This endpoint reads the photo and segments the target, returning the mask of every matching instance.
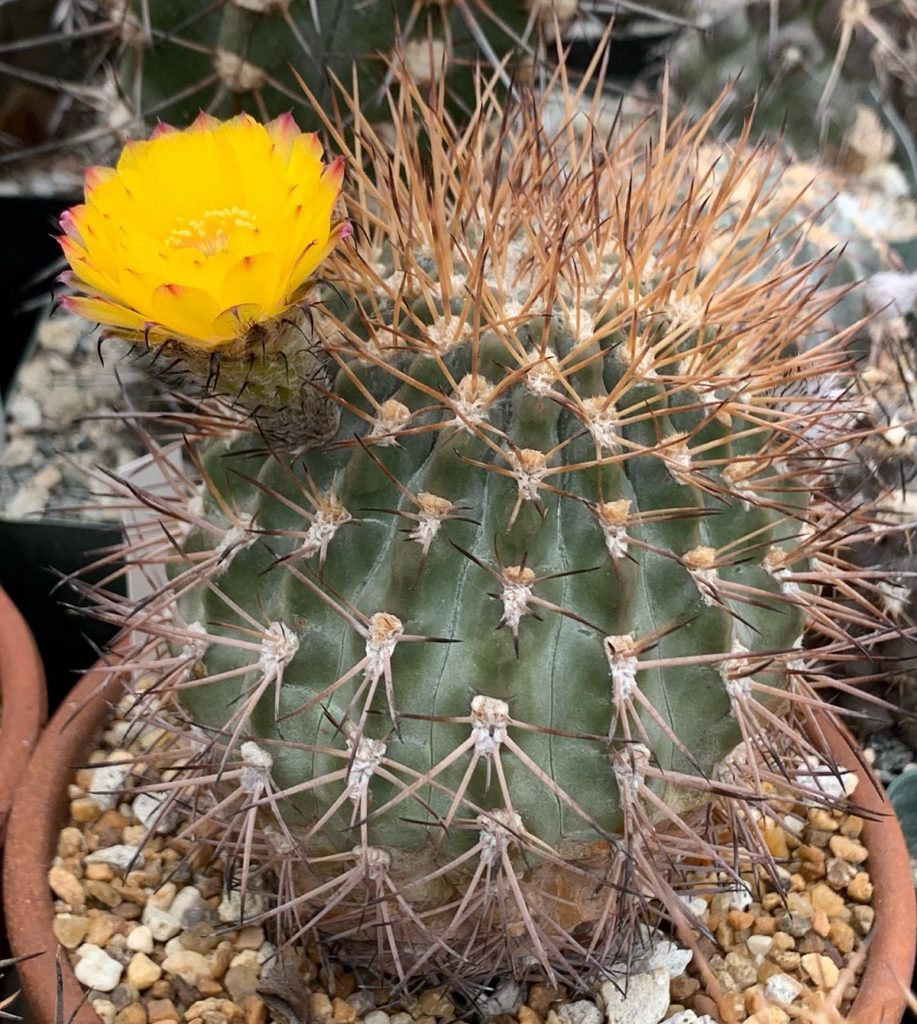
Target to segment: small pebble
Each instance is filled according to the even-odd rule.
[[[88,988],[103,992],[110,992],[115,989],[120,981],[123,970],[122,965],[97,946],[85,943],[79,950],[80,958],[75,967],[74,972],[78,980]]]

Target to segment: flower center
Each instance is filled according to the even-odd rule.
[[[248,209],[234,206],[225,208],[205,210],[200,217],[192,218],[180,217],[176,219],[176,225],[166,237],[165,244],[174,249],[193,247],[209,256],[225,251],[229,246],[229,237],[235,229],[244,229],[257,230],[257,222],[255,217]]]

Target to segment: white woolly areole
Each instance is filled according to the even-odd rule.
[[[521,449],[510,453],[510,462],[513,476],[517,482],[520,498],[529,501],[537,500],[541,482],[547,473],[546,457],[543,452],[533,449]]]
[[[747,672],[748,662],[745,658],[727,659],[719,665],[719,671],[733,706],[751,699],[753,680]],[[748,653],[748,648],[734,640],[730,653],[739,655]]]
[[[211,645],[209,634],[203,625],[199,621],[195,621],[186,626],[186,632],[196,634],[199,638],[188,639],[181,649],[180,655],[183,660],[187,659],[198,661],[205,656]]]
[[[487,814],[479,814],[475,820],[480,829],[481,854],[480,859],[486,865],[494,864],[501,859],[503,854],[522,833],[523,825],[521,817],[518,813],[499,808]]]
[[[487,417],[486,413],[489,397],[492,391],[492,385],[487,379],[479,375],[475,377],[468,373],[458,384],[452,396],[452,403],[462,427],[469,431],[475,426],[486,421]]]
[[[385,612],[377,612],[370,618],[369,629],[365,644],[366,664],[366,675],[375,678],[382,675],[403,633],[403,625],[400,619]]]
[[[521,620],[529,611],[528,605],[532,598],[532,585],[535,579],[535,573],[526,567],[515,566],[506,568],[501,579],[503,584],[501,598],[503,605],[503,614],[500,623],[509,627],[515,637],[518,632],[518,627]]]
[[[266,676],[275,677],[281,676],[285,668],[293,658],[299,649],[299,639],[284,623],[273,621],[269,626],[261,642],[261,651],[258,664],[259,668]]]
[[[402,403],[394,399],[389,399],[380,406],[367,436],[375,441],[381,447],[393,446],[398,443],[398,435],[410,420],[410,410]]]
[[[273,757],[265,750],[252,741],[246,741],[240,745],[240,752],[245,763],[242,768],[240,780],[241,787],[251,795],[258,795],[266,788],[273,765]]]
[[[425,339],[437,353],[444,354],[461,345],[471,338],[471,325],[460,316],[453,316],[449,318],[439,317],[424,328]]]
[[[509,722],[509,707],[505,701],[485,695],[476,695],[471,702],[471,713],[472,735],[477,754],[484,756],[492,756],[506,739]]]
[[[633,634],[607,636],[603,641],[603,645],[609,665],[613,686],[614,703],[618,704],[629,701],[637,687],[636,676],[638,669],[638,659],[632,652],[634,639]]]
[[[347,741],[348,750],[352,752],[351,765],[347,775],[347,786],[349,799],[354,802],[358,802],[367,791],[371,780],[375,772],[385,755],[387,748],[383,741],[361,736],[356,743],[349,737]]]
[[[237,554],[251,546],[257,539],[257,535],[251,529],[255,516],[245,515],[240,515],[238,522],[225,531],[219,543],[214,549],[214,553],[217,559],[217,572],[222,573],[226,571]]]
[[[533,395],[537,397],[544,397],[552,394],[554,386],[562,376],[558,359],[554,352],[546,352],[537,362],[526,371],[525,378],[525,387]]]
[[[369,846],[365,847],[357,846],[352,849],[353,855],[363,864],[367,877],[374,880],[378,879],[386,875],[391,865],[391,855],[381,848]]]
[[[650,751],[642,742],[627,745],[613,754],[613,769],[623,804],[631,804],[637,800],[640,788],[645,784],[645,771],[650,763]]]
[[[420,544],[424,554],[426,554],[444,522],[451,514],[455,507],[453,503],[444,498],[429,492],[420,492],[417,496],[419,510],[416,514],[416,524],[408,534],[409,539]]]
[[[328,494],[317,504],[317,508],[300,550],[301,557],[307,558],[319,553],[324,559],[329,544],[341,526],[352,521],[352,516],[343,504],[332,494]]]
[[[585,399],[582,406],[586,425],[598,447],[604,452],[614,452],[620,448],[619,420],[615,414],[614,406],[601,396]]]

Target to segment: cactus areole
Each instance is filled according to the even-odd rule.
[[[233,886],[270,895],[263,914],[288,936],[337,942],[349,958],[411,980],[539,965],[557,977],[602,969],[629,945],[637,921],[689,924],[690,863],[721,872],[725,883],[770,858],[754,823],[755,807],[777,815],[797,800],[819,754],[804,730],[819,682],[854,641],[866,650],[891,630],[866,595],[843,603],[824,583],[869,591],[842,553],[871,515],[828,500],[829,474],[853,436],[841,340],[817,336],[833,297],[812,290],[812,267],[794,268],[790,229],[754,220],[767,203],[774,155],[738,142],[711,162],[705,125],[666,119],[599,137],[560,81],[566,113],[555,133],[532,98],[504,112],[486,89],[470,127],[453,127],[442,105],[401,75],[392,93],[395,131],[382,137],[352,104],[345,207],[355,230],[324,262],[304,300],[263,321],[251,313],[237,337],[197,344],[181,317],[200,317],[200,305],[174,306],[173,330],[106,321],[115,332],[156,347],[158,364],[193,378],[205,403],[180,419],[185,446],[146,435],[171,491],[124,490],[147,511],[127,548],[156,586],[140,607],[100,595],[99,613],[135,631],[128,667],[156,664],[156,687],[137,705],[160,723],[163,701],[197,728],[173,731],[183,767],[163,789],[195,815],[186,832],[225,855]],[[252,210],[258,167],[234,165],[240,199],[226,183],[219,207]],[[288,251],[283,218],[257,241],[267,255]],[[150,221],[168,271],[173,224]],[[224,218],[225,245],[196,255],[214,260],[237,244]],[[128,182],[134,191],[163,187],[139,173]],[[328,122],[331,149],[346,150],[345,135]],[[191,130],[217,140],[222,129],[208,122]],[[96,259],[93,238],[82,237],[87,262]]]

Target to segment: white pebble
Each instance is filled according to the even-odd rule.
[[[173,810],[162,813],[162,805],[168,798],[166,794],[157,794],[141,793],[136,797],[131,806],[132,811],[137,820],[148,829],[155,827],[155,833],[166,834],[174,827],[178,819]]]
[[[607,1024],[659,1024],[663,1019],[669,1004],[669,974],[664,968],[657,968],[651,972],[636,974],[620,982],[620,988],[615,983],[605,982],[601,988],[601,996],[605,1006]]]
[[[125,786],[131,771],[130,764],[111,764],[98,766],[93,770],[88,792],[89,797],[96,805],[104,810],[114,809],[117,803],[120,792]]]
[[[103,992],[109,992],[115,989],[120,981],[123,969],[122,965],[112,958],[101,947],[91,944],[85,944],[80,947],[81,957],[74,970],[77,979],[86,987]]]
[[[598,1007],[592,1002],[587,1000],[581,1000],[571,1003],[562,1003],[555,1007],[556,1016],[565,1024],[601,1024],[602,1014]]]
[[[784,973],[778,973],[770,976],[765,983],[765,997],[777,1003],[790,1004],[796,999],[803,990],[803,986],[792,977]]]
[[[243,905],[241,891],[233,890],[224,897],[218,908],[218,915],[221,922],[229,924],[240,924],[242,920]],[[263,914],[266,909],[266,902],[264,897],[257,893],[247,892],[244,901],[244,909],[245,921],[250,921]]]
[[[153,952],[154,944],[153,935],[151,929],[146,925],[141,924],[135,927],[128,935],[126,941],[128,948],[134,951],[149,954]]]
[[[476,1001],[478,1013],[484,1019],[506,1013],[512,1013],[523,1003],[523,987],[513,979],[507,979],[500,983],[492,994],[479,996]]]
[[[693,956],[692,951],[681,947],[669,940],[666,939],[653,944],[651,953],[645,969],[651,971],[661,967],[667,971],[670,979],[681,976],[685,971]]]
[[[795,781],[804,788],[817,793],[822,793],[833,800],[851,796],[857,787],[858,777],[855,772],[850,771],[841,766],[830,766],[819,761],[813,757],[807,757],[806,762],[810,772],[800,772],[796,777]]]
[[[390,1024],[390,1020],[389,1016],[385,1011],[379,1010],[372,1010],[364,1016],[364,1024]]]
[[[756,934],[748,937],[745,943],[750,954],[755,957],[764,957],[770,950],[773,943],[773,937],[766,935],[760,935]]]
[[[177,935],[181,930],[181,922],[169,912],[163,910],[148,902],[144,909],[141,922],[149,928],[154,939],[159,942],[165,942]]]
[[[179,919],[184,926],[188,927],[199,922],[212,911],[210,906],[205,902],[198,889],[193,886],[185,886],[176,894],[169,907],[169,913]]]
[[[144,861],[136,846],[120,844],[99,849],[85,857],[85,863],[102,863],[125,873],[132,865],[142,866]]]
[[[104,999],[96,999],[91,1002],[92,1008],[100,1019],[103,1024],[114,1024],[115,1018],[117,1013],[117,1009],[111,1001]]]
[[[666,1019],[662,1024],[717,1024],[713,1018],[706,1014],[699,1016],[691,1009],[687,1009],[677,1013],[671,1017]]]

